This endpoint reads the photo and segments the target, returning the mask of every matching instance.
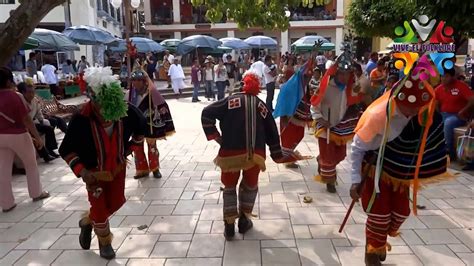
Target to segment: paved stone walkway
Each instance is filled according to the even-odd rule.
[[[332,195],[325,192],[325,187],[312,180],[316,169],[315,160],[301,161],[299,169],[290,170],[267,160],[267,171],[260,176],[258,197],[254,212],[258,216],[254,221],[254,228],[244,236],[237,233],[235,241],[227,242],[223,238],[222,206],[219,173],[212,161],[219,147],[215,142],[207,142],[200,125],[200,113],[207,102],[191,104],[189,99],[169,100],[177,131],[169,140],[159,142],[163,179],[148,178],[138,181],[133,179],[134,167],[130,166],[126,183],[127,203],[111,219],[114,235],[113,245],[117,252],[117,258],[107,265],[308,265],[363,265],[365,215],[357,205],[342,235],[337,232],[350,200],[348,193],[349,183],[349,165],[347,160],[338,167],[339,179],[338,194]],[[24,176],[14,176],[13,186],[18,207],[9,214],[0,213],[0,265],[36,265],[40,264],[67,265],[106,265],[107,261],[99,258],[97,240],[94,236],[91,251],[81,251],[78,241],[78,218],[89,208],[83,182],[76,178],[61,159],[49,164],[39,163],[44,188],[51,192],[52,197],[42,202],[33,203],[28,197]],[[455,180],[432,186],[419,194],[420,203],[426,205],[426,210],[420,210],[417,217],[411,216],[403,226],[401,237],[389,239],[393,247],[385,265],[465,265],[474,264],[473,200],[474,178],[472,174],[455,172]],[[301,153],[316,155],[317,147],[314,137],[307,135],[298,148]],[[303,203],[302,198],[308,194],[315,200],[309,204]]]

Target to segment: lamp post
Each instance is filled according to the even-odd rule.
[[[130,41],[130,31],[131,21],[130,12],[130,8],[134,8],[135,9],[139,7],[141,2],[141,0],[110,0],[111,5],[115,8],[117,9],[121,7],[123,4],[123,8],[125,16],[125,37],[127,45],[127,68],[128,74],[127,87],[130,87],[130,83],[131,67],[131,57],[128,49],[128,45]]]

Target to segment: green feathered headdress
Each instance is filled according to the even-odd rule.
[[[100,105],[101,114],[106,121],[117,121],[123,117],[127,116],[127,112],[128,106],[124,99],[124,93],[116,76],[114,76],[110,67],[90,67],[85,70],[84,78],[93,93],[91,98]]]

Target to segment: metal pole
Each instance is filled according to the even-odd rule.
[[[130,27],[131,23],[130,12],[130,4],[131,6],[130,0],[123,0],[123,4],[125,16],[125,37],[127,45],[130,39]],[[128,75],[127,84],[127,88],[130,88],[130,84],[131,66],[131,59],[130,54],[127,53],[127,67]]]

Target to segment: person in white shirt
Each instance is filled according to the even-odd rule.
[[[58,79],[56,73],[56,67],[55,67],[48,62],[46,62],[46,63],[41,69],[45,79],[45,82],[49,85],[51,93],[56,96],[60,96],[61,94],[58,87],[57,88]]]
[[[184,81],[185,77],[184,72],[182,67],[179,63],[179,59],[175,58],[174,57],[174,62],[170,67],[168,74],[171,80],[173,91],[177,94],[181,95],[182,91],[185,87],[185,85]]]
[[[364,101],[367,106],[374,100],[372,97],[371,92],[371,88],[369,79],[364,74],[362,70],[362,68],[360,64],[355,63],[353,67],[354,68],[355,82],[354,87],[354,91],[361,92],[364,96]]]
[[[275,78],[277,75],[277,69],[276,65],[272,62],[272,58],[270,55],[266,55],[268,56],[265,56],[265,61],[264,72],[265,84],[267,92],[266,104],[269,109],[270,112],[273,112],[273,102],[275,86]]]
[[[319,52],[318,55],[317,57],[316,55],[316,61],[317,67],[322,71],[323,75],[325,71],[326,70],[325,65],[327,61],[326,57],[321,53],[323,52]]]
[[[265,87],[265,83],[264,72],[265,63],[259,60],[258,60],[251,64],[249,70],[255,73],[260,77],[261,85],[262,88]]]

